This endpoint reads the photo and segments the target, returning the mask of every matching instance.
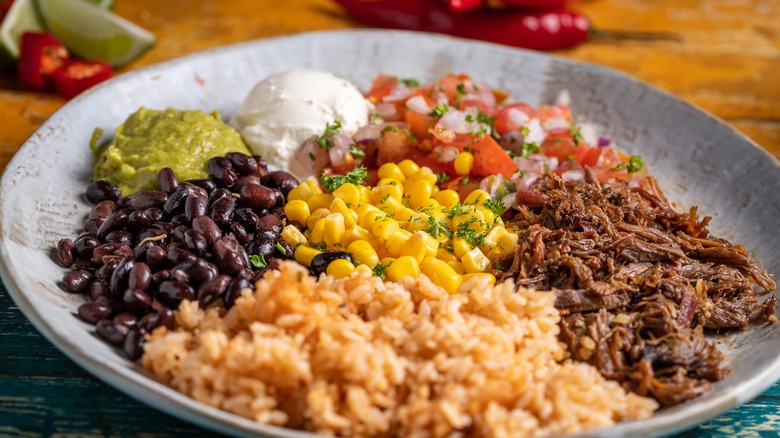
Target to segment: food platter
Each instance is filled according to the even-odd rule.
[[[39,331],[74,361],[109,384],[150,405],[191,422],[229,434],[252,436],[311,436],[303,432],[262,425],[197,402],[157,382],[94,335],[91,326],[73,316],[83,297],[66,293],[58,285],[63,273],[52,252],[58,240],[75,235],[89,208],[82,195],[91,175],[93,159],[88,145],[94,129],[101,128],[108,134],[138,107],[216,110],[228,118],[257,81],[271,74],[295,68],[323,70],[347,79],[364,91],[378,72],[430,80],[451,71],[463,72],[534,105],[552,101],[563,88],[569,91],[577,119],[598,125],[602,132],[631,153],[641,154],[669,199],[682,205],[698,205],[702,214],[714,216],[712,231],[744,245],[769,273],[780,274],[780,261],[775,257],[780,239],[774,231],[780,208],[780,164],[765,151],[719,120],[663,92],[620,73],[596,66],[501,46],[420,33],[379,31],[339,31],[307,34],[242,43],[184,57],[119,76],[78,97],[52,116],[22,147],[3,174],[0,193],[0,275],[20,309]],[[719,346],[725,353],[733,375],[716,384],[713,393],[659,412],[649,419],[591,432],[588,436],[657,436],[685,429],[756,396],[780,378],[780,325],[756,325],[719,339]]]

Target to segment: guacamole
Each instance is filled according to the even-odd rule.
[[[236,130],[223,122],[217,112],[208,114],[198,110],[188,111],[169,108],[163,111],[149,109],[141,107],[115,130],[116,137],[104,146],[91,145],[97,162],[94,168],[94,178],[107,180],[117,185],[125,197],[140,190],[156,190],[156,175],[163,167],[170,167],[181,181],[208,177],[207,163],[210,158],[232,152],[251,153]]]

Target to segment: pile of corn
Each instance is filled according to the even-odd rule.
[[[359,184],[345,183],[329,193],[324,193],[315,180],[303,183],[290,192],[284,209],[288,219],[299,226],[287,225],[282,232],[282,237],[295,248],[295,260],[308,267],[315,256],[325,250],[347,251],[356,263],[344,259],[332,261],[325,272],[335,277],[350,276],[354,270],[368,270],[391,281],[396,281],[405,276],[417,277],[422,273],[450,293],[454,293],[463,282],[474,276],[487,276],[492,283],[496,281],[491,271],[497,259],[513,253],[518,238],[517,234],[506,229],[500,217],[501,205],[492,201],[488,193],[482,190],[474,190],[462,202],[456,190],[438,188],[436,175],[428,168],[419,166],[409,159],[398,163],[386,163],[378,169],[379,182],[372,188]]]

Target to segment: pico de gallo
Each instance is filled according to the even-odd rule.
[[[496,199],[503,198],[506,205],[513,205],[516,192],[527,189],[545,172],[554,172],[565,180],[584,179],[586,166],[591,169],[599,180],[614,178],[640,182],[646,175],[641,157],[629,155],[615,148],[608,139],[597,137],[591,127],[578,124],[573,118],[565,93],[553,104],[534,107],[521,102],[511,102],[508,93],[478,83],[468,75],[451,73],[434,82],[423,84],[416,80],[382,75],[376,77],[366,96],[375,106],[375,112],[369,124],[351,136],[342,132],[337,121],[329,125],[322,135],[307,142],[302,149],[302,159],[311,161],[315,174],[343,174],[358,166],[366,167],[371,175],[381,164],[409,159],[432,169],[438,176],[442,187],[456,190],[464,196],[477,188],[485,189]]]

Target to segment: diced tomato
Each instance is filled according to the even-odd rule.
[[[458,108],[462,110],[469,108],[475,108],[485,114],[490,116],[494,113],[494,109],[479,99],[477,98],[466,98],[460,100]]]
[[[513,121],[512,112],[519,111],[527,115],[529,119],[535,116],[535,110],[527,104],[521,103],[516,103],[508,105],[501,108],[496,115],[495,124],[496,129],[500,135],[503,135],[510,131],[521,129],[521,125],[514,120]]]
[[[491,136],[487,135],[480,136],[459,134],[453,142],[448,144],[457,147],[461,152],[467,149],[474,155],[474,162],[471,175],[483,177],[500,174],[506,178],[510,178],[517,170],[517,166],[508,154]]]
[[[438,87],[447,97],[451,104],[455,103],[459,95],[464,94],[458,89],[467,81],[471,82],[471,78],[465,74],[460,74],[456,75],[452,73],[447,73],[438,83]]]
[[[397,86],[397,78],[393,76],[378,75],[375,79],[372,84],[371,90],[366,94],[366,98],[370,99],[374,103],[378,102],[391,93],[392,89]]]
[[[436,119],[428,115],[424,115],[413,111],[405,111],[404,119],[407,124],[408,122],[410,131],[414,133],[420,141],[430,136],[430,131],[436,124]]]
[[[569,106],[557,105],[540,105],[537,110],[537,115],[539,119],[543,122],[550,119],[555,118],[561,118],[571,122],[572,118],[571,113]]]
[[[65,99],[71,99],[87,89],[112,77],[112,66],[106,62],[100,61],[79,61],[71,60],[54,72],[53,77],[57,93]]]
[[[567,159],[574,158],[577,151],[577,147],[569,132],[562,132],[560,133],[548,135],[543,142],[540,149],[541,153],[549,157],[556,157],[561,163]]]
[[[628,157],[613,148],[602,149],[602,152],[593,169],[598,179],[602,181],[613,178],[628,180],[629,176],[625,166],[620,164],[628,161]]]
[[[65,63],[69,57],[67,50],[52,34],[36,32],[24,32],[21,37],[20,56],[18,63],[18,77],[23,84],[34,89],[45,90],[53,87],[53,73]]]
[[[592,167],[596,165],[600,156],[602,151],[601,149],[592,147],[588,145],[583,141],[580,141],[575,154],[575,160],[580,164],[584,166],[588,166]]]

